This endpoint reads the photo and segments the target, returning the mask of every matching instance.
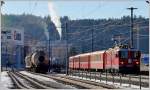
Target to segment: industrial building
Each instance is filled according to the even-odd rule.
[[[8,28],[2,28],[1,35],[1,62],[2,68],[5,67],[12,67],[17,69],[23,67],[24,65],[24,60],[23,62],[24,56],[23,57],[24,53],[23,55],[24,37],[24,31],[20,29]]]

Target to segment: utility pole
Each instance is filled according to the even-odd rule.
[[[68,23],[66,21],[65,25],[65,29],[66,33],[65,32],[66,45],[66,50],[67,48],[66,53],[66,75],[68,75],[69,62],[68,57],[69,59],[68,50]]]
[[[50,42],[51,44],[50,39],[50,30],[48,30],[49,37],[48,40],[48,49],[50,62],[49,63],[50,65],[49,72],[52,67],[52,63],[51,52],[51,47]]]
[[[8,50],[7,43],[7,39],[6,41],[6,61],[8,61]],[[5,67],[7,68],[7,66]],[[6,70],[7,70],[8,69],[6,69]]]
[[[139,26],[137,24],[137,48],[139,51]]]
[[[94,29],[92,27],[92,51],[91,49],[92,53],[94,51],[93,48],[94,50],[93,45],[94,47],[93,41],[94,43],[93,35]]]
[[[131,7],[126,9],[131,10],[131,25],[130,38],[130,48],[133,48],[133,10],[137,9],[138,8]]]
[[[84,45],[83,40],[81,44],[82,53],[84,53],[84,47],[83,49]]]
[[[137,48],[139,51],[139,26],[138,23],[134,29],[135,31],[134,32],[136,33],[137,43]]]

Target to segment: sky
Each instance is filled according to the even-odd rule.
[[[149,17],[149,3],[148,5],[145,1],[147,0],[75,0],[77,1],[73,0],[69,1],[70,0],[54,0],[56,1],[51,1],[53,4],[54,8],[59,16],[69,16],[70,19],[84,19],[88,18],[92,19],[107,18],[119,18],[123,16],[124,15],[130,15],[130,11],[125,8],[127,8],[132,6],[138,8],[137,10],[134,10],[134,14],[139,16],[140,15],[147,18]],[[46,0],[25,0],[5,0],[5,4],[2,7],[2,14],[23,14],[23,13],[27,14],[31,14],[44,17],[45,16],[50,15],[48,8],[48,1]]]

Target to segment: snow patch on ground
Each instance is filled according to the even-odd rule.
[[[1,71],[0,83],[2,84],[0,84],[2,88],[9,89],[13,87],[13,83],[11,79],[8,75],[7,71],[3,71],[2,73]]]
[[[41,76],[39,75],[34,75],[25,71],[20,71],[20,73],[30,76],[34,78],[37,78],[41,81],[47,81],[56,82],[56,81],[50,78]]]
[[[38,75],[36,75],[29,73],[25,71],[20,71],[20,73],[30,76],[37,79],[38,77],[38,80],[43,81],[53,82],[57,83],[61,85],[65,85],[64,86],[69,88],[72,89],[76,89],[76,88],[70,85],[63,84],[56,81],[50,78]]]

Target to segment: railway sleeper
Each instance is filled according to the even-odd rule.
[[[22,74],[18,72],[15,72],[17,75],[23,78],[28,81],[39,89],[39,88],[42,89],[50,89],[52,87],[49,87],[44,84],[42,84],[44,83],[36,79],[34,79],[26,75]]]
[[[58,74],[59,77],[68,79],[78,81],[89,84],[97,86],[99,86],[110,89],[114,89],[117,88],[112,85],[109,85],[105,84],[92,81],[87,80],[83,80],[75,78],[64,76],[59,76]]]
[[[53,79],[59,82],[69,84],[74,86],[79,87],[82,89],[96,89],[100,88],[99,89],[103,87],[92,85],[78,81],[71,80],[69,79],[56,76],[52,75],[53,76],[42,74],[38,74],[39,75]],[[28,73],[36,74],[37,75],[36,73],[30,72]]]
[[[16,74],[11,73],[13,72],[8,72],[8,74],[16,86],[16,88],[23,89],[27,89],[32,88],[24,84],[20,81],[18,79],[15,75]]]
[[[52,88],[59,89],[68,89],[68,88],[61,84],[53,82],[49,82],[45,81],[47,82],[43,82],[42,83],[44,85]],[[41,83],[41,82],[41,81],[38,80],[34,78],[28,77],[30,78],[40,83]],[[36,73],[36,75],[40,75],[40,73]],[[28,72],[32,74],[34,73],[32,72]],[[69,89],[71,89],[70,87]],[[22,74],[22,73],[21,72],[21,74]],[[23,75],[24,75],[24,74],[23,73]]]

